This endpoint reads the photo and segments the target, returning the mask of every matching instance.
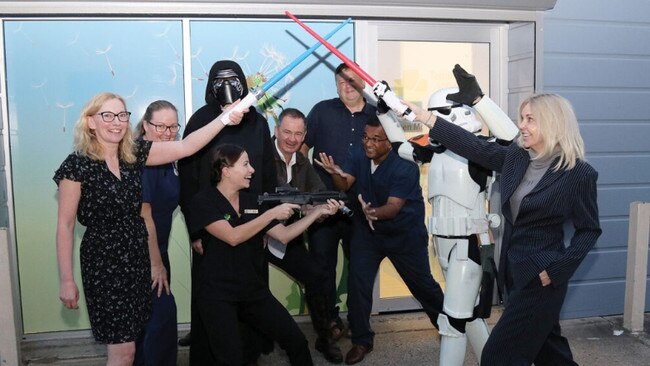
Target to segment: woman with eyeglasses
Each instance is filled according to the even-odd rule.
[[[147,227],[141,215],[142,193],[141,172],[146,165],[154,166],[169,163],[196,152],[227,126],[219,116],[202,128],[181,141],[160,142],[144,140],[134,141],[129,122],[130,113],[122,96],[105,92],[93,96],[83,108],[75,127],[74,150],[63,162],[53,177],[58,186],[58,215],[56,239],[60,281],[59,297],[67,309],[78,309],[79,293],[73,273],[72,258],[76,218],[86,229],[80,245],[80,261],[83,287],[93,335],[97,341],[107,345],[108,365],[133,365],[136,341],[151,313],[151,268],[149,256]],[[233,111],[227,121],[231,124],[239,124],[244,114]]]
[[[136,341],[135,365],[162,366],[175,366],[177,362],[177,311],[174,295],[170,292],[171,274],[168,252],[168,243],[172,225],[173,214],[179,202],[180,185],[175,163],[168,163],[156,166],[146,166],[142,172],[142,201],[141,216],[144,218],[148,233],[149,255],[151,263],[152,301],[152,311],[143,332]],[[175,141],[180,128],[177,109],[173,104],[165,100],[158,100],[148,106],[142,118],[135,128],[135,140],[160,141]]]

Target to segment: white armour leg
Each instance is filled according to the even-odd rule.
[[[466,353],[467,339],[466,335],[460,332],[449,324],[448,317],[444,314],[440,314],[438,318],[439,332],[441,336],[440,357],[440,361],[439,365],[443,366],[463,366]]]
[[[485,319],[478,318],[466,324],[466,334],[473,351],[480,363],[483,348],[489,336],[489,331],[488,326]]]

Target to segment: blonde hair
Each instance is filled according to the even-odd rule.
[[[534,95],[524,100],[521,104],[519,110],[519,121],[521,124],[522,112],[525,106],[529,105],[532,113],[539,126],[539,130],[543,143],[543,149],[534,159],[542,159],[551,156],[555,154],[559,154],[559,162],[552,168],[556,171],[560,169],[571,169],[575,166],[578,159],[584,160],[585,152],[584,143],[580,133],[576,116],[573,108],[569,101],[560,95],[547,93]],[[523,147],[523,137],[520,135],[517,142],[520,147]]]
[[[98,141],[94,131],[88,126],[88,118],[98,113],[103,104],[108,101],[114,99],[119,99],[126,108],[126,103],[123,97],[116,94],[108,92],[103,92],[94,96],[86,103],[81,112],[79,120],[76,122],[74,134],[74,149],[78,152],[94,160],[104,161],[102,144]],[[118,149],[118,158],[130,164],[134,163],[136,159],[134,152],[135,145],[132,134],[131,129],[127,128],[126,132],[119,144]]]

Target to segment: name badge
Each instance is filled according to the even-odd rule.
[[[257,209],[245,209],[244,212],[244,214],[258,214],[259,212],[259,210]]]

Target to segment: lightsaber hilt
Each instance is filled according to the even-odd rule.
[[[374,84],[373,89],[374,94],[379,98],[380,98],[393,110],[400,116],[412,122],[415,121],[416,116],[414,112],[400,101],[393,91],[389,89],[385,83],[381,81]]]
[[[229,117],[233,111],[243,112],[247,111],[250,107],[260,99],[265,91],[258,87],[247,94],[239,103],[222,115],[220,121],[226,126],[230,124],[231,122]]]

